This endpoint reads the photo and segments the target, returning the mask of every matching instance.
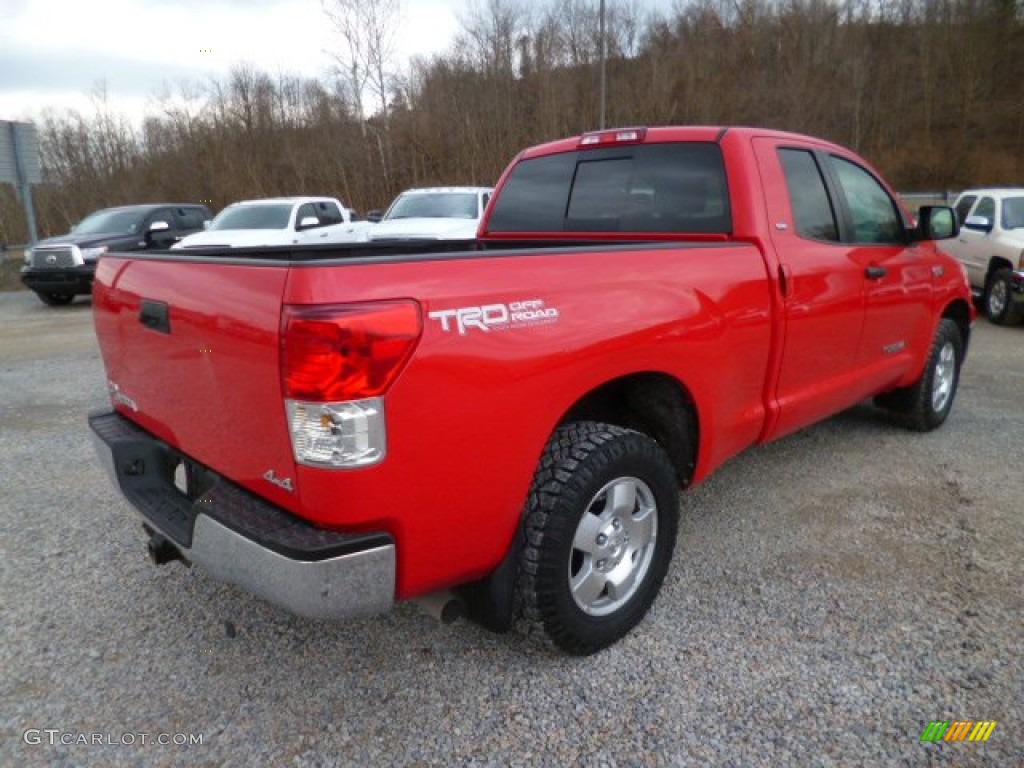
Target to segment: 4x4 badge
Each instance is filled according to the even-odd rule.
[[[263,479],[268,481],[289,492],[294,492],[294,486],[291,478],[279,478],[271,468],[263,475]]]

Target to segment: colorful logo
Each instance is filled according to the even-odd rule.
[[[987,741],[995,728],[997,721],[931,721],[921,736],[921,742],[956,741],[975,741],[980,742]]]

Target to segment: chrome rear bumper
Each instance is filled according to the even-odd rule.
[[[371,615],[389,611],[394,600],[396,562],[394,541],[388,533],[346,533],[319,529],[204,468],[112,410],[89,414],[94,447],[112,482],[141,513],[148,528],[161,536],[189,563],[198,565],[216,579],[237,585],[302,617],[326,619]],[[199,487],[195,495],[182,493],[174,484],[174,469],[184,461]]]

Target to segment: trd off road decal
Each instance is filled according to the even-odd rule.
[[[488,332],[557,322],[559,317],[559,309],[547,306],[542,299],[530,299],[511,302],[456,308],[429,312],[427,317],[440,323],[442,331],[447,332],[457,331],[459,335],[465,335],[472,329]]]

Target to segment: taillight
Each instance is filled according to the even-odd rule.
[[[295,458],[299,464],[331,468],[357,468],[381,462],[386,455],[386,424],[383,395],[395,380],[414,351],[423,330],[419,305],[411,300],[312,307],[286,306],[283,313],[281,339],[281,369],[286,412]]]
[[[390,301],[375,303],[308,307],[286,306],[282,317],[281,350],[282,383],[285,397],[320,402],[357,400],[384,394],[409,359],[422,333],[422,325],[419,305],[412,301]]]

